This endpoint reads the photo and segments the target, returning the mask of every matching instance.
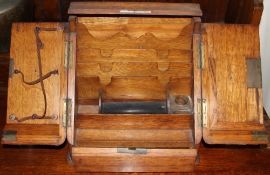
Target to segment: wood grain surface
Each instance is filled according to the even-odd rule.
[[[192,92],[192,48],[193,18],[151,18],[111,17],[91,17],[77,17],[78,42],[77,57],[77,83],[76,90],[80,104],[86,104],[97,103],[101,88],[106,98],[140,99],[165,99],[168,89],[173,95],[182,94],[191,96]]]
[[[138,115],[125,114],[127,115],[95,114],[89,114],[87,115],[81,115],[77,116],[76,125],[76,146],[103,147],[136,147],[159,148],[188,148],[193,147],[193,138],[192,131],[193,123],[192,116],[184,115],[148,115],[144,114]]]
[[[200,156],[200,163],[196,165],[194,173],[144,173],[148,175],[173,175],[188,174],[192,175],[211,174],[220,174],[224,175],[233,174],[246,174],[250,175],[257,174],[270,174],[270,166],[269,168],[270,160],[270,149],[263,149],[257,146],[223,146],[225,145],[217,146],[210,146],[202,143],[199,148],[198,153]],[[20,174],[22,173],[29,174],[87,174],[76,172],[73,166],[67,161],[67,155],[69,151],[69,145],[66,143],[60,147],[42,146],[8,146],[0,145],[0,174],[6,175],[7,174]],[[0,128],[3,128],[5,122],[7,102],[6,104],[7,92],[7,77],[3,77],[9,73],[3,68],[6,67],[8,62],[8,54],[0,54],[1,63],[6,62],[6,64],[0,64],[1,79],[2,78],[4,79],[1,84],[1,89],[3,89],[0,94]],[[119,174],[119,173],[90,173],[96,175],[100,175]],[[138,175],[143,173],[121,173],[123,175]]]
[[[193,171],[194,167],[195,158],[197,154],[197,150],[193,149],[148,149],[147,154],[136,154],[118,153],[116,148],[84,148],[76,147],[72,149],[72,153],[74,160],[75,166],[78,171],[95,172],[101,170],[108,172],[164,172],[170,171],[171,172],[177,172],[181,171],[184,172],[188,172]]]
[[[201,103],[199,103],[202,97],[201,83],[201,54],[200,50],[201,44],[201,19],[199,18],[194,18],[194,22],[195,22],[194,26],[193,37],[193,83],[194,106],[194,134],[195,144],[199,144],[201,142],[202,138],[202,119],[200,114],[201,112],[199,111]]]
[[[25,81],[33,81],[39,78],[38,56],[35,32],[35,27],[46,28],[56,28],[56,31],[40,31],[39,35],[43,44],[41,51],[40,49],[42,70],[44,75],[51,71],[55,70],[59,71],[57,75],[53,75],[47,79],[44,80],[44,87],[46,95],[47,107],[46,116],[57,116],[53,119],[27,120],[19,123],[15,120],[10,120],[10,115],[15,115],[17,119],[21,119],[33,115],[33,114],[42,115],[45,108],[45,101],[40,84],[30,85],[25,84],[22,80],[22,75],[13,73],[9,78],[8,85],[7,124],[14,124],[7,126],[6,130],[12,130],[17,131],[17,136],[19,139],[13,143],[22,144],[39,144],[47,142],[49,144],[58,145],[63,143],[66,137],[66,132],[62,125],[63,101],[66,96],[66,72],[64,68],[64,51],[63,53],[64,45],[64,28],[62,23],[14,23],[12,27],[11,51],[10,56],[14,61],[14,70],[17,69],[21,71],[24,75]],[[23,124],[31,124],[33,128],[38,127],[42,128],[43,126],[58,125],[58,132],[54,137],[54,139],[47,139],[46,135],[43,136],[32,131],[32,138],[27,138],[29,135],[20,134],[20,129],[26,130],[30,126],[24,125],[17,128],[15,124]]]
[[[235,143],[242,144],[255,144],[267,142],[267,139],[254,139],[251,131],[264,131],[262,97],[262,91],[261,87],[255,88],[248,87],[247,80],[247,72],[246,59],[251,58],[256,59],[260,59],[259,38],[258,27],[250,25],[206,24],[204,25],[203,42],[203,55],[205,67],[203,68],[202,75],[202,90],[203,96],[207,101],[207,126],[204,127],[203,136],[207,143],[218,144],[216,143],[231,144]]]
[[[107,171],[144,171],[148,168],[149,171],[157,170],[167,172],[166,168],[170,167],[170,171],[189,171],[193,168],[190,166],[195,160],[195,152],[188,150],[189,154],[184,153],[185,149],[178,152],[175,150],[152,150],[155,152],[149,155],[150,157],[144,156],[143,159],[127,155],[119,155],[111,148],[106,150],[99,148],[98,149],[92,148],[88,150],[81,148],[74,148],[74,160],[80,162],[87,157],[84,164],[88,166],[78,167],[82,171],[95,171],[95,169],[103,169]],[[198,151],[200,156],[194,173],[187,174],[270,174],[269,161],[270,151],[257,146],[232,146],[216,145],[212,146],[202,143]],[[66,143],[59,147],[37,146],[0,146],[0,174],[77,174],[86,174],[76,172],[75,168],[67,159],[67,154],[70,149]],[[190,59],[190,50],[177,50],[157,52],[150,49],[146,49],[140,53],[142,58],[149,57],[156,62],[165,62],[162,58],[168,59],[173,62],[177,60],[178,55],[184,59],[180,61],[191,63],[190,62],[195,60]],[[0,85],[0,125],[2,128],[5,122],[6,110],[6,89],[7,65],[8,61],[0,61],[0,70],[1,74]],[[121,49],[113,52],[109,50],[102,52],[98,49],[93,49],[95,61],[106,60],[108,55],[116,61],[119,57],[131,63],[138,54],[136,49],[130,50],[130,55],[124,55]],[[155,118],[150,118],[140,126],[131,126],[129,122],[135,123],[137,117],[131,117],[119,125],[110,125],[112,132],[122,127],[127,127],[132,131],[138,127],[145,129],[143,125],[146,124],[151,129],[164,126],[159,118],[157,123]],[[48,135],[47,140],[51,136],[58,132],[58,125],[51,125],[43,127],[32,127],[31,129],[32,124],[25,124],[20,132],[25,135],[30,135],[29,140],[33,132],[37,134],[44,133]],[[225,137],[223,131],[213,131],[212,135],[218,135],[221,142],[229,138],[233,140],[248,140],[252,139],[249,131],[230,131]],[[100,123],[110,123],[117,122],[117,117],[102,119],[93,115],[90,120],[93,121],[89,125],[82,121],[78,126],[87,129],[95,130],[101,126]],[[170,123],[173,128],[178,121],[181,127],[188,128],[188,125],[184,125],[184,120],[188,124],[190,121],[186,118],[182,121],[177,118],[171,118],[175,123]],[[178,77],[177,80],[185,80],[183,84],[187,85],[185,92],[189,93],[192,89],[190,83],[192,80],[188,78],[183,79]],[[249,128],[256,128],[260,131],[262,118],[258,125],[251,122],[242,126]],[[110,32],[107,32],[105,39],[120,32],[114,29]],[[189,155],[190,162],[187,166],[187,158],[183,164],[181,156],[185,156]],[[169,174],[183,174],[181,173],[148,173],[149,175],[156,174],[162,175]],[[154,37],[164,37],[164,33],[156,33]],[[134,144],[134,142],[120,143],[126,146]],[[10,124],[5,127],[21,128],[18,124],[14,127]],[[252,121],[258,119],[251,116],[246,119]],[[247,121],[240,116],[236,121]],[[102,39],[97,32],[95,33],[93,29],[96,38]],[[161,64],[159,66],[166,70],[167,65]],[[248,113],[254,113],[258,110],[249,110]],[[131,28],[127,30],[130,31],[129,36],[133,36]],[[93,143],[93,146],[101,144],[100,142]],[[81,120],[87,120],[88,116],[84,118],[81,116]],[[117,169],[117,167],[124,167],[127,169]],[[172,88],[180,88],[173,84]],[[105,70],[111,66],[105,65]],[[257,99],[253,94],[251,99]],[[131,166],[116,166],[125,164]],[[192,56],[196,59],[196,53]],[[152,146],[160,143],[155,142]],[[156,134],[162,136],[161,132]],[[83,61],[87,61],[86,56]],[[254,90],[249,93],[254,94]],[[135,161],[137,166],[133,166]],[[129,173],[133,175],[139,173]],[[5,59],[8,54],[3,56]],[[104,174],[113,174],[111,173],[101,173]],[[196,90],[197,94],[201,93]],[[176,35],[170,39],[177,37]],[[255,105],[253,103],[248,106]],[[117,145],[118,143],[110,143]],[[106,164],[111,165],[105,167]],[[103,144],[108,146],[108,143]],[[135,35],[142,35],[138,33]],[[87,81],[83,83],[87,84]]]
[[[78,95],[79,108],[76,124],[76,147],[131,147],[164,148],[193,148],[194,142],[192,119],[186,122],[185,116],[178,115],[178,119],[172,115],[161,116],[157,115],[138,115],[137,117],[128,115],[97,115],[99,96],[102,96],[102,100],[166,100],[167,94],[192,96],[193,78],[192,40],[194,23],[194,19],[190,18],[160,18],[104,17],[78,17],[77,20],[77,54],[76,91]],[[177,122],[183,123],[177,128],[170,128]],[[118,122],[118,127],[110,126],[112,121]],[[93,128],[93,123],[100,128]],[[163,128],[153,127],[163,125]],[[167,118],[165,123],[161,121]],[[77,162],[78,166],[82,163]]]
[[[192,148],[194,143],[190,116],[178,116],[179,118],[172,118],[170,125],[174,126],[172,122],[181,122],[180,128],[170,129],[172,128],[154,129],[162,124],[161,120],[162,116],[155,116],[158,118],[145,118],[146,122],[139,126],[132,126],[127,123],[136,121],[136,117],[129,116],[126,121],[117,126],[109,126],[113,128],[96,128],[101,126],[101,123],[107,122],[118,121],[117,116],[112,116],[111,121],[102,120],[95,115],[89,115],[84,118],[84,116],[79,116],[83,121],[78,120],[76,132],[76,147],[72,148],[73,164],[78,171],[102,171],[125,172],[152,172],[154,171],[165,172],[193,171],[197,150],[193,149],[149,149],[149,154],[143,155],[134,155],[117,153],[115,148],[104,148],[108,147],[131,147],[168,148],[173,145],[177,148]],[[196,70],[192,67],[197,58],[196,52],[193,56],[193,59],[185,59],[179,62],[172,59],[164,62],[158,60],[164,58],[169,58],[169,51],[166,52],[162,47],[173,50],[175,44],[171,41],[177,38],[185,38],[189,34],[178,35],[165,44],[161,44],[160,39],[151,33],[146,33],[137,38],[133,38],[116,30],[115,34],[111,34],[102,40],[109,41],[109,50],[98,50],[107,47],[100,38],[92,37],[91,41],[98,40],[90,47],[97,46],[97,60],[99,67],[94,69],[94,73],[99,69],[104,73],[113,72],[113,67],[120,67],[116,69],[118,74],[113,74],[110,78],[106,79],[102,78],[96,82],[99,89],[100,87],[99,82],[106,85],[112,82],[113,77],[127,76],[125,77],[139,76],[138,71],[148,77],[153,69],[161,71],[160,75],[154,73],[160,82],[160,87],[156,93],[162,92],[162,86],[166,86],[171,83],[171,78],[183,80],[186,80],[187,88],[186,92],[190,92],[193,88],[190,80],[192,80],[192,71],[197,74]],[[233,118],[234,113],[222,103],[222,107],[228,109],[223,116],[216,119],[216,115],[208,120],[213,128],[204,128],[204,137],[207,143],[261,144],[266,142],[261,140],[254,140],[253,131],[264,131],[260,89],[247,89],[247,104],[244,106],[246,114]],[[222,86],[217,86],[216,76],[213,81],[213,74],[223,68],[216,66],[219,60],[215,56],[223,56],[223,53],[216,52],[215,47],[221,48],[218,45],[223,42],[222,38],[217,42],[214,41],[219,36],[211,37],[219,31],[223,31],[223,28],[219,28],[215,33],[215,27],[211,28],[211,24],[206,27],[207,38],[203,38],[205,43],[207,41],[207,51],[203,50],[205,55],[212,55],[206,58],[206,69],[205,73],[204,86],[208,92],[210,97],[213,89],[216,99],[217,97],[215,88],[222,92],[222,96],[234,104],[236,99],[231,99],[226,90],[222,91]],[[108,64],[98,60],[110,56],[113,58],[113,53],[118,47],[114,38],[118,39],[122,37],[127,44],[127,48],[138,49],[137,39],[141,39],[146,42],[139,43],[139,49],[146,48],[146,55],[151,49],[147,43],[154,43],[154,50],[163,50],[162,53],[157,53],[153,58],[153,62],[146,63],[142,60],[137,62],[128,61],[120,65],[118,57]],[[15,124],[6,125],[6,128],[19,129],[19,134],[27,137],[30,141],[19,140],[21,144],[35,142],[43,144],[46,140],[53,144],[54,138],[50,142],[50,136],[54,137],[58,130],[57,122],[55,125],[47,125],[37,128],[32,128],[33,134],[27,129],[32,127],[24,125],[21,130],[19,125],[11,126]],[[230,30],[243,34],[238,38],[252,40],[245,37],[248,32],[255,40],[255,47],[251,44],[237,46],[236,48],[240,48],[240,54],[236,54],[235,48],[225,47],[226,53],[232,52],[233,53],[225,56],[235,57],[232,62],[232,66],[237,65],[241,67],[243,65],[240,58],[247,57],[258,58],[257,54],[259,49],[256,46],[256,37],[252,35],[257,32],[252,29],[241,28],[241,33],[238,27],[231,26]],[[165,78],[161,76],[172,67],[179,64],[180,67],[186,64],[186,60],[191,67],[190,71],[184,72],[174,77],[175,72],[169,73]],[[232,33],[228,33],[224,31],[226,38],[225,45],[231,42]],[[201,170],[200,165],[194,168],[201,174],[205,171],[204,166]],[[97,75],[85,74],[79,76],[88,78],[94,77]],[[87,67],[78,67],[82,70],[88,73],[91,68]],[[234,76],[229,68],[230,80],[235,82]],[[253,147],[243,147],[250,151],[260,148],[255,146]],[[39,137],[39,133],[45,133],[47,140]],[[195,130],[195,136],[199,141],[200,137],[200,133]],[[213,167],[213,171],[222,171],[225,169]],[[136,68],[144,66],[152,68],[145,70]],[[238,81],[235,86],[242,87],[242,81]],[[83,146],[100,147],[98,148],[84,148],[78,146]],[[238,77],[242,78],[244,74],[241,70]],[[242,53],[248,50],[252,53],[247,55]],[[69,167],[68,173],[74,172],[74,169]],[[200,91],[196,91],[195,97],[199,97]],[[46,174],[50,173],[48,168],[43,170]],[[121,97],[121,88],[116,95]],[[192,24],[192,31],[196,32],[197,24],[194,29]],[[256,106],[255,110],[251,110],[247,107],[252,107]],[[257,170],[249,167],[248,169],[252,172]],[[197,44],[199,38],[195,38],[194,43]],[[179,88],[175,83],[171,88]],[[235,127],[234,123],[239,123],[239,128]],[[233,169],[233,165],[231,170],[242,171],[242,169]],[[201,149],[206,149],[207,145],[203,145]],[[88,123],[89,118],[95,123]],[[6,150],[14,147],[6,146]],[[212,65],[211,59],[216,59]],[[188,45],[192,48],[192,41]],[[80,63],[88,65],[93,63]],[[123,55],[118,50],[117,54]],[[154,62],[157,66],[151,66]],[[179,67],[178,71],[184,69]],[[219,98],[218,102],[224,100]],[[230,68],[230,63],[226,65]],[[68,150],[67,145],[64,150]],[[63,165],[60,169],[64,170]],[[215,123],[216,121],[224,123]],[[201,158],[196,160],[200,162]],[[130,59],[130,55],[126,57]],[[186,49],[181,48],[181,51]],[[210,83],[211,88],[208,88]],[[253,46],[251,50],[250,45]],[[34,125],[30,123],[27,125]]]

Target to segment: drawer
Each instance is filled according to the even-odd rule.
[[[96,148],[76,147],[72,147],[72,159],[76,170],[83,172],[85,171],[92,172],[189,172],[194,170],[196,155],[197,157],[197,149],[143,149],[136,150],[125,148],[120,149],[118,148]]]

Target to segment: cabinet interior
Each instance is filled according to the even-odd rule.
[[[76,29],[77,31],[77,39],[76,88],[76,101],[77,105],[76,109],[77,113],[76,120],[76,140],[78,145],[113,147],[125,146],[126,147],[191,147],[193,144],[193,136],[192,132],[193,124],[193,57],[192,42],[194,22],[192,18],[121,17],[78,17]],[[140,113],[109,113],[103,112],[103,105],[110,104],[115,102],[120,105],[134,102],[153,105],[161,103],[166,106],[167,111],[151,113],[152,112]],[[173,111],[174,105],[180,105],[180,112],[178,108]],[[113,106],[111,110],[116,110]],[[127,131],[121,129],[128,129]]]

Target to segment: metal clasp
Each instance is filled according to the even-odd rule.
[[[117,148],[117,153],[121,153],[136,154],[147,154],[147,149],[141,148]]]

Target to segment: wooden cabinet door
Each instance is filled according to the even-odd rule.
[[[202,56],[202,97],[203,137],[206,143],[213,144],[264,144],[268,143],[268,138],[264,128],[263,117],[262,94],[260,64],[259,34],[257,26],[245,25],[206,24],[204,24],[202,38],[201,52]]]
[[[33,144],[59,145],[63,143],[66,137],[65,120],[64,116],[66,110],[64,106],[67,96],[67,69],[65,68],[64,53],[66,36],[63,23],[15,23],[12,27],[12,33],[10,57],[10,72],[8,86],[8,98],[6,124],[3,132],[2,143],[7,144]]]

